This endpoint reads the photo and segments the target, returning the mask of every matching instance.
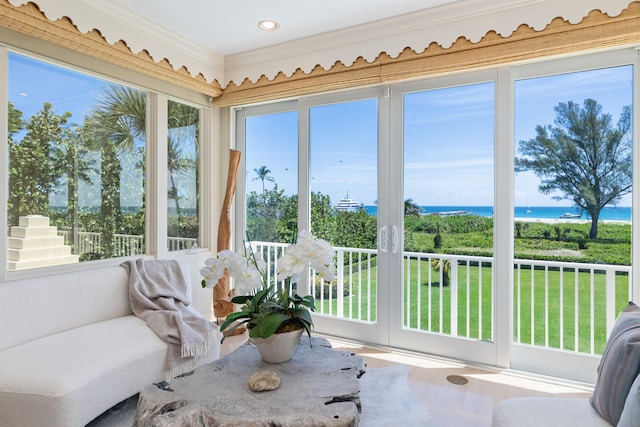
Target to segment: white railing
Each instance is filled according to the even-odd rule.
[[[377,279],[375,271],[377,271],[376,262],[376,250],[335,247],[337,271],[335,283],[330,284],[317,280],[312,276],[310,284],[311,293],[319,300],[319,313],[343,318],[368,322],[374,322],[376,318],[375,294]]]
[[[140,235],[136,235],[114,234],[114,251],[117,256],[132,256],[144,254],[145,250],[144,241],[144,236]]]
[[[68,230],[58,230],[57,235],[64,237],[66,245],[72,245],[74,254],[83,255],[99,254],[102,249],[102,238],[100,232],[90,232],[82,231],[78,232],[77,247],[72,239]],[[117,257],[141,255],[145,253],[145,240],[143,235],[114,234],[114,248],[112,256]],[[168,237],[168,251],[174,251],[191,249],[197,242],[197,238],[190,238]]]
[[[197,239],[195,238],[168,237],[168,250],[170,251],[187,250],[193,248],[197,243]]]
[[[631,267],[624,266],[516,259],[514,263],[514,343],[524,344],[589,354],[601,354],[606,337],[620,311],[631,298]],[[486,257],[404,252],[403,324],[405,328],[488,341],[493,339],[493,305],[492,258]],[[376,322],[377,259],[375,250],[336,247],[337,274],[334,283],[328,284],[310,276],[310,292],[316,299],[317,312],[324,315],[365,322]],[[265,260],[268,281],[274,280],[279,259],[288,245],[283,243],[252,242],[253,252]],[[131,256],[144,254],[144,236],[114,234],[114,256]],[[77,246],[73,252],[81,255],[99,252],[101,245],[101,234],[96,232],[79,232]],[[188,238],[169,238],[169,250],[190,249],[197,240]],[[58,230],[69,244],[67,231]]]
[[[630,266],[527,260],[515,260],[514,295],[514,342],[590,354],[601,354],[604,348],[605,340],[615,321],[617,315],[631,299],[632,285]]]
[[[97,232],[78,232],[78,245],[75,251],[75,253],[79,255],[86,254],[91,254],[99,252],[101,247],[101,233]]]
[[[492,317],[493,303],[492,258],[488,257],[433,254],[429,253],[404,252],[404,326],[408,328],[469,338],[491,341],[493,337]]]
[[[276,273],[278,265],[278,260],[284,255],[284,251],[288,244],[282,243],[256,242],[251,242],[251,246],[249,248],[257,258],[261,258],[265,263],[266,275],[267,283],[271,283],[275,282]],[[293,289],[289,289],[290,293]]]
[[[516,259],[514,263],[514,342],[586,354],[601,354],[607,334],[615,321],[617,315],[631,297],[631,267],[625,266]],[[493,261],[490,257],[404,252],[403,324],[405,328],[474,339],[492,341],[494,332],[493,319],[494,302]],[[366,322],[376,322],[377,259],[375,250],[337,247],[337,279],[330,285],[310,278],[310,292],[316,299],[317,312],[324,315]],[[252,242],[254,250],[261,252],[270,278],[277,267],[277,261],[287,244]]]

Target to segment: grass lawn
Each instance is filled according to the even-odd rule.
[[[594,353],[599,354],[603,351],[606,337],[605,310],[605,274],[594,274],[593,296],[591,294],[591,275],[586,272],[578,272],[578,300],[576,305],[575,272],[564,271],[561,284],[559,271],[534,270],[532,283],[530,268],[518,271],[514,269],[516,288],[514,292],[514,342],[591,353],[591,335],[593,334]],[[409,328],[451,335],[451,286],[441,286],[439,282],[439,272],[431,268],[429,262],[412,260],[408,269],[405,262],[405,279],[409,278],[409,293],[405,287],[404,325]],[[491,341],[493,336],[492,319],[492,281],[490,265],[484,263],[483,267],[459,265],[457,299],[458,311],[456,336]],[[373,267],[351,277],[346,273],[344,281],[351,285],[350,295],[344,298],[343,313],[345,318],[374,322],[376,318],[376,308],[377,268]],[[616,312],[621,311],[628,302],[628,276],[619,274],[616,278]],[[319,313],[337,315],[337,301],[317,298],[316,303]],[[591,308],[593,304],[594,331],[591,327]],[[548,288],[544,289],[545,275],[548,275]],[[544,308],[548,299],[548,312]]]

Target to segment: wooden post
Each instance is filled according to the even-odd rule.
[[[242,152],[231,149],[229,157],[229,165],[226,189],[219,222],[217,242],[217,252],[230,248],[231,228],[231,216],[230,212],[232,200],[236,189],[237,173]],[[214,288],[213,293],[213,299],[214,313],[217,318],[224,318],[235,310],[234,305],[230,300],[232,296],[229,285],[229,277],[226,273],[218,282]]]

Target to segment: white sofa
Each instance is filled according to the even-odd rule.
[[[640,427],[640,307],[631,301],[619,315],[610,333],[597,370],[597,378],[593,393],[588,399],[571,399],[548,397],[516,398],[500,402],[494,407],[492,423],[493,427],[547,427],[551,426],[576,427],[605,427],[613,425],[620,427]]]
[[[0,283],[0,427],[31,426],[66,427],[83,426],[111,407],[133,395],[150,383],[164,381],[166,372],[167,344],[150,329],[145,322],[132,314],[128,296],[128,277],[124,268],[119,266],[106,267],[36,278]],[[211,350],[201,364],[219,358],[219,345]]]

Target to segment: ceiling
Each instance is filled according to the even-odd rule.
[[[175,70],[184,68],[193,76],[202,76],[208,82],[217,81],[222,88],[233,82],[238,85],[247,80],[255,83],[261,78],[273,79],[281,73],[287,77],[299,70],[308,74],[318,65],[327,71],[338,62],[348,67],[360,58],[372,62],[383,52],[394,59],[407,48],[421,54],[432,42],[446,49],[462,38],[476,44],[490,31],[507,38],[523,24],[539,32],[557,17],[576,24],[595,9],[615,17],[633,0],[298,0],[6,0],[17,8],[32,1],[52,21],[66,16],[82,34],[96,29],[109,44],[123,41],[135,55],[143,51],[155,61],[167,60]],[[273,33],[258,29],[258,22],[267,19],[277,21],[281,28]]]
[[[110,3],[125,13],[129,12],[207,48],[222,55],[226,56],[354,26],[380,20],[450,3],[460,2],[460,0],[326,0],[319,1],[301,0],[190,0],[171,1],[162,0],[96,0],[95,3]],[[281,27],[277,32],[266,32],[258,28],[258,22],[265,19],[277,21]]]

